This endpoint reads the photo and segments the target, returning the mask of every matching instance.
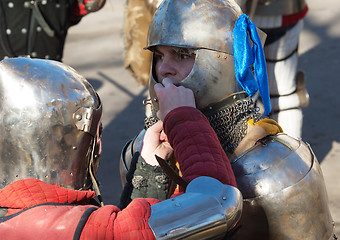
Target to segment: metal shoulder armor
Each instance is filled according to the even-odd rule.
[[[243,213],[240,221],[239,228],[232,239],[313,239],[317,240],[332,239],[334,229],[332,219],[328,205],[328,198],[322,172],[316,157],[308,144],[284,134],[277,134],[279,135],[269,136],[262,140],[253,147],[232,161],[232,167],[235,174],[238,187],[243,195],[244,203]]]
[[[138,133],[135,137],[126,143],[126,144],[122,150],[120,160],[120,174],[122,186],[124,187],[125,183],[127,182],[126,177],[127,172],[130,168],[132,160],[133,157],[136,153],[141,151],[142,144],[144,137],[145,133],[145,129],[144,129]]]

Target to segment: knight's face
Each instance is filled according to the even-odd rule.
[[[158,82],[162,82],[163,78],[169,78],[175,84],[181,81],[187,77],[191,71],[195,61],[195,54],[193,51],[186,48],[180,48],[169,46],[160,45],[155,47],[154,52],[154,61],[155,73]]]

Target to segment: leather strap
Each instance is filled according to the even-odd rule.
[[[187,188],[188,182],[186,181],[176,173],[174,169],[170,167],[168,163],[163,159],[160,157],[156,155],[155,154],[156,159],[158,162],[163,171],[166,173],[169,178],[177,184],[185,189]]]

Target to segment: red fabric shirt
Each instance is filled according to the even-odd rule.
[[[56,185],[48,184],[36,179],[23,179],[15,182],[7,186],[0,191],[0,207],[8,208],[8,212],[5,217],[0,218],[0,236],[6,236],[7,239],[72,239],[76,236],[80,236],[80,239],[154,239],[154,235],[148,224],[148,219],[151,213],[150,206],[160,201],[154,199],[136,199],[130,203],[128,207],[121,211],[116,206],[108,205],[100,208],[96,206],[88,204],[89,200],[95,197],[94,191],[79,191],[67,189]]]

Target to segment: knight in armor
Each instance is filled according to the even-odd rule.
[[[0,59],[11,57],[19,57],[19,56],[44,59],[50,59],[60,61],[62,60],[65,41],[69,28],[79,22],[81,18],[89,13],[97,11],[104,6],[106,0],[7,0],[0,2]]]
[[[301,138],[302,134],[303,118],[302,108],[308,106],[309,102],[309,95],[306,88],[305,75],[303,71],[297,69],[298,65],[298,48],[299,36],[303,26],[303,19],[308,11],[308,7],[305,0],[235,0],[255,24],[259,28],[267,34],[264,50],[266,59],[272,110],[269,117],[277,121],[286,133],[294,137]],[[161,2],[160,0],[127,0],[125,10],[124,36],[125,54],[125,67],[140,84],[144,85],[148,84],[150,66],[152,54],[143,50],[147,37],[147,30],[153,14]]]
[[[216,169],[218,162],[224,162],[228,160],[220,145],[216,135],[203,114],[189,105],[183,105],[179,97],[176,106],[172,103],[171,108],[163,107],[161,111],[168,120],[164,119],[165,132],[169,137],[168,147],[165,152],[183,148],[189,138],[177,140],[171,137],[185,127],[186,133],[196,138],[202,138],[201,133],[196,131],[197,127],[203,128],[208,134],[208,143],[201,142],[195,146],[201,150],[189,159],[185,157],[186,152],[180,151],[177,157],[181,166],[190,170],[183,175],[188,180],[183,194],[162,202],[156,199],[136,199],[121,211],[118,207],[111,205],[104,205],[96,178],[101,156],[101,128],[102,104],[98,95],[86,79],[68,66],[57,61],[25,58],[9,58],[0,61],[0,119],[1,140],[0,151],[0,234],[7,239],[162,239],[174,239],[189,237],[196,239],[217,238],[222,237],[235,226],[240,217],[242,209],[242,196],[235,187],[223,184],[228,175],[235,185],[234,175],[227,167]],[[211,171],[203,177],[201,173],[191,166],[203,160]],[[182,116],[171,110],[183,112],[183,108],[191,109],[190,116]],[[208,148],[220,149],[220,152],[209,153]],[[187,124],[193,116],[198,123]],[[157,134],[157,130],[148,132],[145,136]],[[164,98],[159,103],[170,106]],[[153,127],[163,129],[163,124]],[[150,148],[146,143],[145,148]]]
[[[121,158],[121,175],[124,186],[130,184],[130,198],[147,197],[157,191],[143,190],[146,185],[157,182],[156,165],[153,169],[145,167],[147,161],[137,157],[143,149],[142,145],[151,140],[144,138],[145,131],[155,124],[162,115],[158,112],[162,104],[158,99],[162,94],[162,89],[183,88],[191,89],[194,95],[196,107],[207,117],[229,159],[236,178],[237,185],[243,196],[243,210],[241,219],[236,229],[228,234],[229,239],[332,239],[334,232],[333,222],[328,206],[328,199],[321,169],[311,147],[300,139],[294,138],[284,133],[280,125],[267,116],[271,111],[271,106],[266,65],[263,48],[265,36],[233,0],[198,1],[194,0],[182,1],[164,0],[155,12],[149,27],[146,48],[152,52],[152,58],[149,82],[149,98],[145,100],[146,110],[145,128],[123,147]],[[165,198],[176,192],[172,185],[182,186],[178,178],[186,171],[178,165],[176,151],[165,163],[160,161],[159,166],[168,177],[167,193],[158,196]],[[182,151],[190,149],[195,156],[195,149],[189,145]],[[209,169],[202,164],[202,171]],[[129,201],[128,197],[124,196],[123,201]],[[260,99],[263,105],[257,105]],[[170,99],[178,99],[172,95]]]

